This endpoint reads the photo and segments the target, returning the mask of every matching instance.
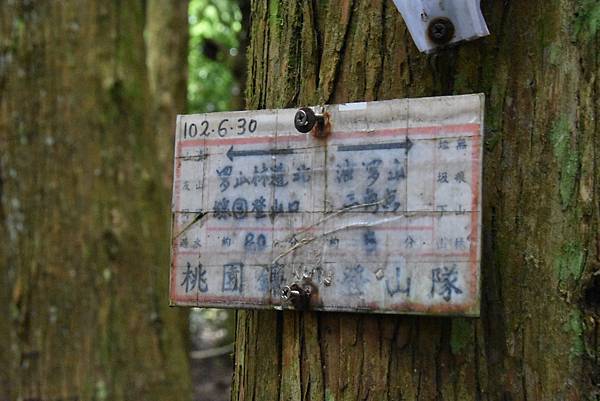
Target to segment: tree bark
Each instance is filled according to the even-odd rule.
[[[482,291],[482,314],[480,319],[255,311],[238,311],[233,400],[597,400],[600,395],[599,336],[600,274],[600,135],[596,134],[598,117],[600,4],[594,1],[557,0],[505,1],[481,1],[492,36],[429,56],[418,53],[397,10],[390,0],[284,1],[253,1],[247,93],[248,109],[291,107],[327,103],[484,92],[487,99],[484,157]]]
[[[147,0],[147,24],[146,28],[147,46],[147,58],[153,114],[160,161],[164,165],[170,165],[173,155],[173,148],[175,128],[175,115],[184,113],[187,109],[186,101],[188,68],[188,1],[154,0]],[[170,168],[165,170],[165,184],[169,189],[172,184],[172,173]]]
[[[181,331],[180,316],[167,308],[169,207],[169,195],[164,186],[164,172],[171,167],[157,157],[161,143],[155,130],[144,39],[146,11],[144,1],[10,1],[0,5],[0,118],[1,146],[0,237],[0,400],[188,400],[191,394],[186,348]],[[169,89],[176,104],[186,97],[180,86]],[[175,49],[163,48],[163,56],[182,61]],[[187,24],[179,28],[187,35]]]

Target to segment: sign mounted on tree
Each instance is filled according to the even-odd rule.
[[[421,52],[430,53],[442,47],[463,41],[473,40],[490,34],[480,8],[480,0],[393,0],[401,14],[417,47]]]
[[[336,105],[313,108],[249,111],[178,116],[177,120],[173,196],[172,260],[169,297],[173,305],[249,308],[288,308],[335,311],[479,315],[481,187],[481,146],[483,127],[483,94],[447,97],[397,100]]]

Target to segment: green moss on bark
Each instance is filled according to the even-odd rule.
[[[555,121],[550,131],[550,139],[552,143],[554,154],[559,167],[559,183],[558,187],[562,206],[565,208],[569,206],[577,186],[580,163],[580,154],[575,143],[576,137],[573,140],[573,131],[567,117],[563,116]]]
[[[555,267],[560,282],[563,283],[570,279],[577,281],[580,279],[584,269],[585,255],[585,251],[581,244],[574,242],[569,242],[563,245],[556,257],[555,262]]]
[[[574,40],[588,40],[594,38],[600,27],[600,3],[595,0],[583,0],[578,2],[574,18],[573,26],[574,30]]]
[[[473,330],[473,320],[457,318],[452,320],[452,327],[450,343],[452,352],[453,354],[458,355],[468,346],[474,341]]]

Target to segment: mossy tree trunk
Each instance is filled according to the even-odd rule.
[[[159,148],[170,141],[171,130],[156,124],[156,104],[151,98],[144,31],[146,24],[146,1],[4,1],[0,8],[0,145],[1,153],[0,230],[0,400],[188,400],[191,394],[186,348],[181,330],[181,316],[167,308],[169,200],[164,178],[171,165],[158,158]],[[163,89],[162,94],[180,105],[186,97],[181,85]],[[163,46],[161,57],[176,59],[185,69],[185,58],[172,47]],[[160,81],[161,70],[153,70],[153,82]],[[178,28],[185,39],[188,27],[186,22]],[[178,35],[176,29],[163,34]]]
[[[188,0],[146,0],[146,25],[145,29],[146,47],[146,62],[148,69],[150,112],[149,121],[152,127],[152,132],[155,136],[156,154],[160,177],[164,190],[162,194],[167,196],[166,202],[170,202],[173,174],[172,163],[176,115],[185,113],[187,109],[188,47],[189,32],[188,17]],[[177,324],[184,341],[171,344],[175,349],[183,345],[186,350],[192,346],[189,336],[189,309],[172,309],[167,312],[171,320],[167,324]],[[164,302],[163,296],[168,293],[168,277],[165,281],[165,273],[162,265],[154,271],[155,277],[154,288],[161,297],[160,302]],[[180,371],[186,381],[179,383],[187,385],[187,379],[192,376],[187,371],[188,365],[186,360]],[[164,245],[164,231],[160,231],[159,245],[163,252],[167,249]]]
[[[596,1],[555,0],[481,1],[492,36],[429,56],[418,54],[398,12],[390,0],[290,1],[253,1],[247,97],[248,109],[291,107],[327,103],[483,92],[487,95],[484,164],[484,194],[482,280],[482,315],[480,319],[252,311],[238,311],[233,400],[508,400],[597,400],[600,395],[599,336],[600,274],[600,137],[598,133],[600,74],[599,54],[600,4]]]
[[[172,162],[175,127],[175,116],[186,112],[186,103],[188,67],[188,1],[156,0],[147,0],[146,32],[147,44],[147,62],[149,75],[151,98],[153,106],[154,130],[157,135],[158,153],[162,165],[170,166]],[[165,168],[165,186],[170,189],[172,185],[172,168]]]

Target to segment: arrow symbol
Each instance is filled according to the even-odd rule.
[[[227,151],[226,155],[232,162],[234,159],[234,157],[257,156],[287,155],[294,154],[294,149],[275,149],[253,150],[241,150],[235,151],[232,145],[228,151]]]
[[[184,161],[200,161],[206,159],[206,155],[202,154],[193,154],[189,155],[185,155],[179,156],[177,157],[181,159]]]
[[[414,143],[407,138],[405,142],[383,143],[372,144],[350,145],[338,145],[338,151],[344,152],[349,151],[359,151],[380,150],[401,149],[405,149],[407,154],[412,147]]]

